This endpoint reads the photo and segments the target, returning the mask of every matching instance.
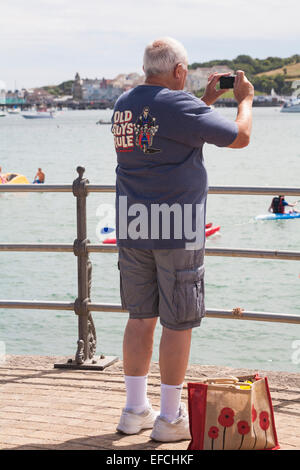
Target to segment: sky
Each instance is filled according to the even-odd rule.
[[[74,78],[76,71],[84,78],[113,78],[120,73],[136,72],[142,74],[142,59],[145,46],[153,39],[165,36],[171,36],[182,42],[188,51],[189,63],[220,59],[232,59],[241,54],[247,54],[261,59],[270,56],[288,57],[300,53],[300,0],[33,0],[0,0],[0,79],[6,83],[7,89],[17,89],[57,84]]]

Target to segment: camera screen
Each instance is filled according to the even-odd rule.
[[[234,83],[235,77],[233,76],[224,76],[220,77],[220,88],[223,89],[227,89],[232,88],[234,87]]]

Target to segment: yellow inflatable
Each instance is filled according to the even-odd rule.
[[[23,175],[15,173],[8,173],[4,174],[1,174],[0,179],[0,184],[30,184],[27,178]]]

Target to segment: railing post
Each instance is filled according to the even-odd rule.
[[[110,357],[102,355],[98,358],[95,357],[97,340],[96,337],[96,331],[91,313],[87,305],[92,301],[90,300],[92,276],[92,265],[88,254],[87,245],[90,241],[87,238],[87,223],[86,200],[88,195],[87,188],[88,180],[82,176],[86,169],[78,165],[77,170],[79,176],[73,181],[73,193],[76,198],[77,232],[77,237],[74,242],[73,247],[74,254],[77,258],[78,290],[78,296],[74,304],[74,310],[78,317],[78,335],[77,350],[75,356],[75,360],[69,359],[67,364],[55,364],[55,367],[64,367],[86,369],[90,368],[103,370],[104,368],[117,361],[118,357]]]
[[[78,316],[78,329],[79,331],[78,346],[75,358],[76,364],[80,365],[84,363],[88,360],[92,360],[94,356],[96,348],[96,334],[91,314],[89,312],[87,306],[89,300],[91,281],[91,263],[86,249],[86,245],[89,241],[87,238],[86,202],[87,195],[86,185],[89,181],[83,177],[85,169],[81,166],[77,167],[78,177],[73,183],[73,193],[76,198],[77,230],[77,238],[74,242],[74,253],[77,258],[78,286],[78,296],[75,302],[75,312]]]

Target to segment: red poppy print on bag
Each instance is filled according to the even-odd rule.
[[[219,432],[219,431],[218,427],[214,426],[213,426],[209,429],[208,434],[208,436],[212,439],[211,448],[212,451],[214,448],[214,440],[218,438]]]
[[[220,414],[218,418],[218,422],[224,427],[223,434],[223,449],[225,449],[225,436],[227,427],[231,427],[234,423],[234,411],[230,408],[226,407],[222,409]]]

